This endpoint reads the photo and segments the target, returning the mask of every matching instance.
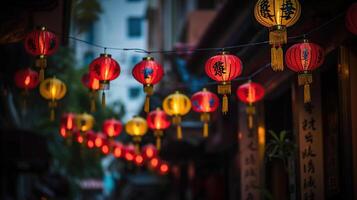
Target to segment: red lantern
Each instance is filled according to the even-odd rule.
[[[159,168],[159,173],[163,175],[167,174],[169,171],[169,165],[165,162],[161,162]]]
[[[237,77],[242,73],[242,63],[240,59],[236,56],[227,53],[227,52],[223,52],[219,54],[208,59],[205,65],[205,71],[208,76],[215,81],[219,82],[218,89],[218,93],[223,95],[222,107],[222,111],[224,114],[228,112],[228,99],[227,94],[231,94],[231,86],[230,82]]]
[[[163,135],[163,130],[167,129],[170,125],[170,120],[167,114],[159,108],[157,108],[157,109],[148,113],[147,117],[147,121],[149,128],[153,130],[156,138],[156,146],[157,150],[160,150],[161,148],[161,138]]]
[[[75,141],[81,144],[84,142],[84,138],[81,133],[81,132],[77,130],[73,132],[73,137]]]
[[[149,103],[149,99],[150,97],[153,93],[153,85],[157,84],[162,78],[164,74],[164,70],[160,64],[154,61],[154,58],[150,57],[144,57],[142,61],[135,65],[132,71],[133,76],[136,80],[144,85],[144,90],[147,95],[146,98],[144,109],[145,112],[149,112],[150,107]]]
[[[124,154],[124,147],[121,143],[117,142],[114,142],[113,147],[113,155],[117,158],[119,158],[123,156]]]
[[[110,54],[102,54],[97,58],[91,62],[89,67],[90,69],[90,73],[93,73],[94,77],[99,80],[100,84],[100,89],[103,90],[102,97],[102,104],[105,105],[105,95],[104,90],[108,90],[110,81],[114,80],[115,79],[119,76],[120,72],[120,66],[117,61],[116,62],[113,58],[112,59]]]
[[[142,166],[144,162],[144,159],[140,154],[136,154],[134,157],[134,163],[138,166]]]
[[[94,131],[90,130],[86,132],[85,135],[87,147],[91,149],[94,148],[95,144],[96,134],[95,135]]]
[[[357,3],[353,3],[348,9],[346,15],[345,23],[348,30],[352,33],[356,35],[357,35]]]
[[[94,77],[93,72],[91,73],[86,73],[83,75],[81,80],[84,86],[88,88],[90,92],[91,106],[91,112],[95,112],[95,100],[97,96],[97,92],[99,89],[99,80]]]
[[[59,42],[55,34],[47,30],[46,27],[40,27],[33,31],[28,34],[25,38],[24,43],[26,51],[32,55],[37,56],[36,65],[36,66],[40,68],[40,81],[44,80],[44,69],[45,69],[47,65],[46,56],[52,55],[57,49],[59,45]]]
[[[109,139],[117,136],[121,133],[123,127],[120,121],[115,119],[108,119],[104,121],[102,128],[103,133],[107,135]]]
[[[311,43],[306,40],[303,41],[305,42],[296,44],[290,47],[287,51],[285,57],[287,66],[292,70],[299,73],[298,78],[298,85],[304,85],[304,103],[309,103],[311,100],[310,89],[310,85],[312,82],[312,76],[311,72],[315,69],[322,65],[324,58],[324,52],[323,48],[318,45],[314,43]]]
[[[145,145],[142,149],[142,154],[144,158],[144,159],[149,160],[157,156],[157,150],[155,146],[151,144],[147,144],[149,145]]]
[[[237,92],[236,92],[239,99],[243,102],[249,105],[246,109],[246,110],[248,117],[248,126],[249,128],[253,128],[253,116],[255,113],[255,108],[253,105],[254,103],[259,101],[264,97],[265,91],[264,87],[261,85],[257,83],[251,82],[253,81],[248,81],[248,82],[238,87]]]
[[[132,144],[130,144],[126,146],[125,149],[125,154],[124,156],[127,161],[133,161],[135,156],[135,146]]]
[[[67,136],[67,132],[65,127],[64,126],[60,126],[60,135],[64,138],[68,137]]]
[[[203,135],[204,137],[208,137],[208,123],[210,119],[210,115],[209,113],[216,111],[218,107],[219,103],[219,99],[216,94],[213,93],[206,90],[208,89],[204,88],[203,90],[195,93],[191,98],[192,109],[196,112],[202,113],[201,114],[201,120],[204,124],[203,131]]]
[[[156,157],[152,158],[149,162],[149,166],[151,169],[155,169],[159,166],[160,162],[159,158]]]
[[[106,137],[103,133],[99,132],[96,134],[95,142],[94,140],[95,145],[97,148],[101,148],[104,143],[104,142],[106,138]]]
[[[110,150],[110,141],[106,139],[105,140],[104,138],[103,143],[101,147],[101,149],[102,153],[106,155],[109,154]]]
[[[20,88],[23,89],[23,93],[22,93],[24,97],[23,100],[23,106],[25,110],[26,108],[26,101],[25,96],[29,95],[28,94],[28,91],[34,89],[39,83],[39,79],[38,74],[37,72],[30,69],[31,68],[25,68],[27,69],[22,69],[17,71],[14,78],[15,80],[15,85]]]
[[[60,123],[62,128],[63,126],[65,133],[66,131],[66,135],[70,135],[73,130],[74,130],[76,126],[75,119],[76,115],[73,113],[64,113],[61,118],[61,122]]]

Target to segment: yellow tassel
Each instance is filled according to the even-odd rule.
[[[208,137],[208,122],[205,122],[203,128],[203,137],[206,138]]]
[[[177,127],[177,139],[180,140],[181,140],[183,136],[182,135],[182,130],[181,125],[178,124]]]
[[[311,102],[310,86],[309,84],[305,84],[304,87],[304,103],[308,103]]]
[[[228,98],[226,94],[224,94],[222,101],[222,113],[225,114],[228,112]]]
[[[277,47],[276,55],[277,63],[277,69],[278,71],[282,71],[284,70],[283,57],[283,51],[281,45],[278,49]]]
[[[161,138],[160,137],[156,137],[156,147],[158,151],[161,149]]]
[[[55,112],[54,108],[51,108],[50,115],[50,121],[54,121],[55,119]]]
[[[40,69],[39,78],[39,79],[41,83],[44,79],[44,68],[42,68]]]
[[[151,96],[147,95],[146,96],[144,107],[144,110],[147,114],[150,110],[150,97]]]
[[[253,128],[253,115],[248,115],[248,128],[251,129]]]
[[[106,103],[105,93],[103,90],[102,95],[102,106],[105,107]]]

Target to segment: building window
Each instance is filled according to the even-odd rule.
[[[140,37],[142,34],[142,24],[143,18],[139,17],[129,17],[128,20],[128,33],[129,37]]]
[[[130,87],[129,90],[129,98],[131,99],[135,99],[139,97],[141,89],[143,88],[140,87]]]

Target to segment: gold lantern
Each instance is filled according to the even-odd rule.
[[[131,136],[132,136],[136,146],[136,152],[139,153],[140,151],[139,143],[141,142],[141,138],[145,135],[148,129],[148,126],[146,120],[143,118],[138,116],[134,116],[133,118],[126,123],[125,128],[126,132]]]
[[[76,115],[76,124],[79,131],[84,132],[88,131],[92,129],[95,121],[93,116],[89,114],[85,113],[80,114]]]
[[[50,120],[53,121],[54,121],[55,115],[55,110],[54,110],[57,106],[57,101],[61,99],[65,96],[67,89],[65,84],[60,80],[54,77],[52,78],[48,78],[41,82],[39,89],[40,91],[41,96],[48,100],[49,100],[49,108],[51,109]]]
[[[181,117],[189,112],[191,108],[191,102],[189,98],[185,95],[182,94],[177,91],[173,94],[171,94],[164,99],[163,104],[163,108],[166,113],[171,116],[173,116],[172,123],[177,126],[177,139],[182,139],[181,121]]]
[[[291,26],[296,23],[300,16],[301,12],[301,8],[300,4],[298,0],[258,0],[255,6],[254,13],[256,20],[262,25],[269,28],[269,43],[271,46],[271,66],[274,71],[281,71],[284,69],[283,58],[283,51],[282,46],[287,43],[287,33],[286,28]]]

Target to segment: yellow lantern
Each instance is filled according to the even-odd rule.
[[[95,121],[93,116],[89,114],[85,113],[80,114],[76,115],[76,121],[77,127],[79,131],[84,132],[88,131],[92,129]]]
[[[125,128],[126,132],[131,136],[132,136],[134,141],[136,145],[136,152],[138,153],[140,152],[139,145],[140,142],[142,137],[143,136],[145,135],[148,129],[147,121],[143,118],[138,116],[134,116],[133,118],[126,123]]]
[[[177,139],[182,139],[181,120],[181,116],[185,115],[190,111],[191,107],[191,103],[190,99],[186,96],[177,91],[173,94],[171,94],[164,99],[163,104],[163,108],[165,112],[169,115],[174,117],[173,118],[172,123],[177,126]]]
[[[255,17],[258,22],[264,26],[269,28],[269,43],[271,46],[271,66],[274,71],[282,71],[284,67],[283,62],[283,54],[282,45],[287,44],[287,35],[286,28],[291,26],[296,23],[300,16],[301,12],[301,8],[300,4],[298,0],[258,0],[255,6],[254,13]]]
[[[48,100],[49,100],[49,106],[51,110],[50,120],[53,121],[54,121],[55,116],[55,112],[54,110],[57,105],[57,100],[58,100],[62,99],[65,95],[67,90],[66,85],[60,80],[54,77],[52,78],[48,78],[41,82],[39,89],[40,91],[41,96]]]

